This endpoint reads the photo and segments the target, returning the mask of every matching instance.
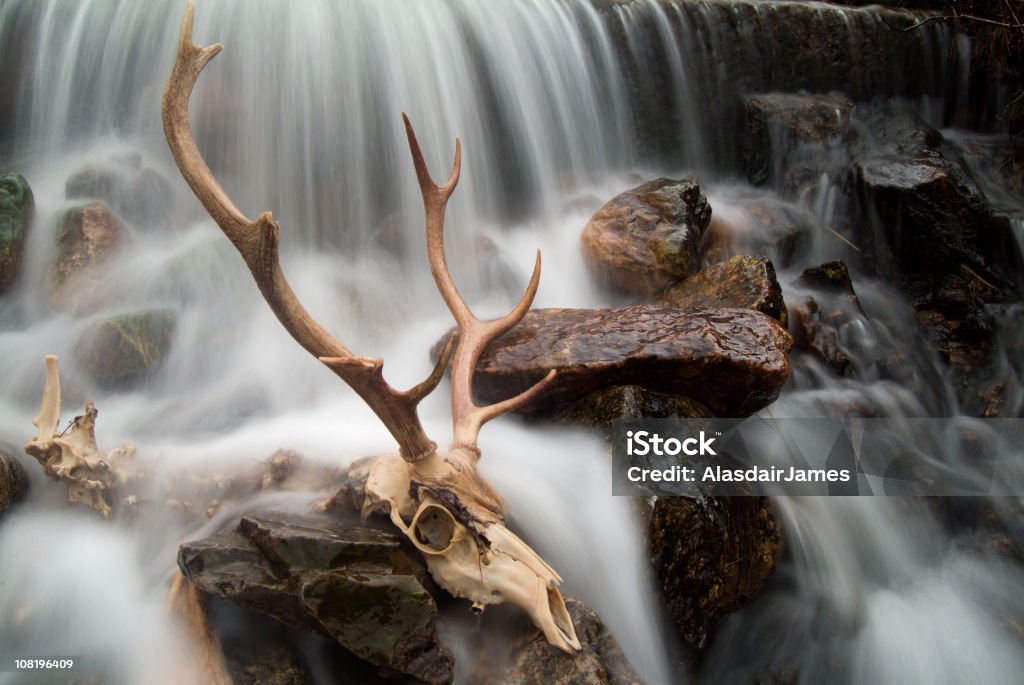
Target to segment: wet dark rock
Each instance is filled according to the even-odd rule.
[[[425,586],[428,582],[425,565],[415,551],[410,551],[397,531],[372,529],[327,519],[266,512],[243,517],[236,526],[213,537],[184,544],[179,551],[179,565],[188,579],[204,592],[270,616],[284,624],[333,638],[352,653],[382,668],[428,683],[446,683],[452,680],[453,658],[439,642],[435,630],[437,606]]]
[[[814,95],[781,93],[751,95],[744,102],[744,126],[741,147],[741,167],[752,184],[780,183],[790,190],[801,185],[800,179],[815,179],[824,169],[822,165],[831,156],[845,157],[845,148],[856,133],[849,123],[853,102],[843,94]]]
[[[846,264],[840,259],[804,269],[796,283],[816,293],[804,297],[792,310],[792,320],[790,330],[793,335],[795,349],[812,354],[840,375],[844,375],[850,366],[851,357],[841,342],[841,328],[864,315]]]
[[[0,448],[0,515],[15,504],[21,501],[28,492],[29,484],[28,477],[19,461]]]
[[[709,408],[717,416],[744,416],[774,401],[789,374],[788,353],[792,344],[789,335],[774,319],[753,310],[700,308],[686,310],[646,305],[637,305],[620,309],[543,309],[530,311],[517,326],[489,346],[480,359],[474,379],[474,391],[482,401],[493,402],[521,392],[556,368],[558,372],[550,388],[524,411],[547,411],[599,390],[621,385],[637,385],[656,392],[687,397]],[[435,359],[443,343],[438,343],[432,351]]]
[[[90,199],[102,201],[127,221],[141,228],[159,228],[167,225],[173,205],[173,187],[161,174],[150,168],[143,168],[141,155],[126,155],[99,165],[87,165],[70,176],[65,183],[65,195],[67,199]]]
[[[614,290],[625,294],[646,295],[658,292],[674,281],[690,275],[699,269],[702,242],[711,217],[711,210],[695,179],[676,180],[660,178],[619,194],[595,213],[582,232],[581,245],[587,264],[598,279]]]
[[[271,641],[263,641],[258,644],[240,643],[222,645],[227,668],[232,680],[232,685],[313,685],[316,681],[297,654],[288,645]]]
[[[790,328],[794,341],[794,348],[799,351],[811,353],[841,376],[845,374],[851,364],[851,358],[840,342],[839,328],[850,319],[842,309],[822,310],[816,298],[808,296],[792,310],[792,322]]]
[[[110,293],[105,292],[103,267],[109,262],[124,240],[124,230],[120,219],[104,204],[98,202],[68,210],[60,219],[56,234],[58,253],[57,262],[51,270],[50,301],[56,308],[79,312],[94,306],[110,297]]]
[[[747,255],[738,255],[726,261],[712,266],[668,288],[658,299],[659,305],[681,308],[706,307],[745,308],[759,311],[779,321],[784,327],[787,323],[787,310],[772,262],[766,257],[758,257]]]
[[[882,244],[871,234],[861,236],[859,243],[882,258],[881,269],[888,263],[897,266],[911,287],[920,291],[930,289],[951,274],[965,274],[965,267],[996,286],[1005,286],[1011,282],[1006,273],[1013,265],[1007,261],[1015,248],[1011,227],[1007,218],[994,213],[981,191],[961,167],[934,151],[927,156],[904,157],[898,156],[873,157],[855,162],[852,180],[857,198],[869,225],[877,227]]]
[[[835,260],[816,266],[806,268],[799,277],[799,282],[807,287],[828,292],[845,294],[852,297],[856,297],[852,281],[846,264],[841,260]]]
[[[521,615],[502,617],[502,631],[489,630],[485,625],[478,640],[485,644],[475,645],[474,652],[480,655],[470,681],[500,685],[639,685],[641,681],[615,641],[595,612],[579,600],[566,595],[565,603],[572,620],[582,648],[574,654],[567,654],[551,646],[543,635]]]
[[[804,255],[811,242],[816,220],[804,209],[794,204],[775,201],[760,195],[755,197],[730,198],[731,206],[716,213],[712,219],[706,239],[704,259],[706,263],[714,264],[724,261],[730,257],[745,254],[768,254],[778,266],[785,268]]]
[[[697,418],[713,416],[708,408],[689,398],[650,391],[640,386],[626,385],[595,391],[576,401],[553,408],[549,418],[555,421],[589,426],[610,434],[613,421],[646,418]]]
[[[176,323],[176,313],[171,310],[147,310],[106,319],[92,324],[83,331],[76,346],[76,360],[84,372],[95,381],[126,383],[140,380],[155,369],[168,354],[173,340]]]
[[[26,180],[20,174],[4,173],[0,175],[0,296],[9,290],[17,278],[24,253],[26,237],[33,218],[34,208],[34,200],[32,192]]]
[[[656,576],[669,612],[690,656],[697,656],[705,649],[716,628],[727,615],[745,604],[761,590],[775,569],[781,546],[780,528],[768,497],[703,497],[699,498],[667,497],[657,499],[649,526],[649,549]]]

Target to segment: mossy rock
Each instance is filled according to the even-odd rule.
[[[123,383],[138,380],[154,370],[166,356],[172,344],[176,323],[175,311],[158,309],[126,314],[97,322],[88,327],[79,338],[76,355],[78,364],[94,381]]]
[[[34,213],[34,196],[24,176],[12,173],[0,174],[0,295],[9,290],[16,280],[24,254],[26,238]]]

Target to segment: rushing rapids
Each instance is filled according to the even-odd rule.
[[[544,250],[545,272],[536,301],[539,307],[603,307],[622,302],[591,285],[579,246],[580,231],[604,200],[656,175],[698,175],[719,226],[738,245],[780,215],[803,231],[768,245],[791,314],[815,300],[808,322],[844,309],[833,344],[793,352],[791,381],[765,416],[830,416],[845,412],[893,417],[975,415],[956,372],[915,323],[914,294],[865,256],[871,234],[850,192],[850,167],[900,153],[879,122],[913,115],[941,132],[943,153],[961,163],[1024,246],[1024,207],[988,151],[997,137],[948,129],[967,108],[972,45],[943,21],[900,32],[922,18],[911,13],[797,2],[539,0],[491,3],[468,0],[309,2],[198,1],[195,41],[228,46],[195,90],[192,115],[199,145],[229,193],[250,217],[270,208],[284,228],[282,265],[310,311],[351,348],[385,358],[396,387],[412,385],[430,370],[427,348],[450,324],[427,270],[418,188],[408,167],[400,111],[414,118],[430,168],[446,169],[453,136],[463,138],[465,175],[448,215],[449,262],[468,299],[487,313],[506,309],[528,278],[533,247]],[[393,448],[366,408],[283,335],[237,259],[179,181],[159,127],[160,92],[174,56],[181,2],[8,0],[0,5],[0,170],[23,173],[35,193],[35,217],[15,287],[0,298],[0,448],[16,455],[29,435],[42,387],[41,358],[48,353],[61,356],[66,410],[91,398],[100,410],[97,434],[101,447],[133,443],[140,468],[152,475],[241,473],[283,446],[332,467]],[[981,534],[951,531],[945,513],[923,500],[872,498],[778,498],[788,551],[768,591],[725,621],[699,666],[704,682],[731,682],[770,677],[802,682],[1014,682],[1024,670],[1024,650],[1009,628],[1024,619],[1020,567],[989,550]],[[30,499],[0,519],[0,655],[81,655],[112,682],[147,682],[154,668],[168,673],[184,651],[176,627],[161,610],[177,549],[260,503],[305,509],[314,496],[266,493],[219,512],[200,529],[152,510],[107,526],[63,505],[63,496],[32,469]],[[564,576],[564,587],[595,609],[644,681],[663,684],[685,679],[650,573],[643,535],[629,500],[613,497],[603,442],[572,430],[506,420],[481,437],[481,472],[505,497],[517,531]],[[64,213],[101,189],[123,223],[97,289],[76,308],[54,309],[51,279]],[[129,323],[174,331],[158,365],[145,356],[133,379],[104,379],[79,348],[112,318],[150,313]],[[1000,416],[1019,417],[1024,404],[1020,303],[986,303],[992,343],[978,387],[1001,381]],[[840,258],[848,263],[858,305],[809,285],[802,270]],[[823,135],[788,128],[779,114],[804,105],[752,94],[843,91],[809,107]],[[455,654],[457,680],[467,681],[474,626],[442,616],[442,635]],[[743,127],[763,112],[769,157],[752,185]],[[1019,257],[995,266],[960,260],[982,282],[1020,279]],[[1005,534],[1019,543],[1023,523],[1010,500],[989,503]],[[420,410],[430,433],[444,434],[444,399],[433,397]],[[951,470],[972,468],[954,447],[936,458]],[[312,670],[330,680],[329,665],[308,655]],[[998,110],[998,92],[985,95],[989,120]],[[955,330],[945,351],[959,360]]]

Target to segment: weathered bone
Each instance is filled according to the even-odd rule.
[[[479,356],[490,342],[514,326],[528,311],[540,281],[540,253],[527,290],[516,306],[501,319],[485,322],[475,317],[454,285],[445,260],[443,240],[445,207],[460,177],[461,146],[457,139],[452,174],[442,187],[432,182],[409,119],[403,115],[413,161],[424,204],[429,262],[437,287],[458,324],[458,344],[454,352],[451,387],[453,441],[450,450],[442,455],[424,432],[416,412],[417,403],[439,383],[452,353],[452,338],[428,379],[408,392],[397,391],[383,380],[382,361],[355,355],[314,320],[298,300],[285,279],[278,260],[280,228],[267,211],[254,222],[245,217],[225,193],[203,159],[192,136],[188,113],[189,97],[202,70],[223,46],[198,47],[192,43],[193,6],[189,1],[183,18],[177,56],[164,93],[162,114],[165,136],[180,171],[199,201],[238,250],[269,306],[295,340],[343,379],[366,401],[399,443],[400,457],[380,457],[368,470],[362,509],[365,514],[382,509],[424,555],[430,572],[437,582],[455,596],[469,598],[478,612],[487,605],[507,601],[524,609],[553,645],[565,651],[579,650],[580,644],[556,586],[561,578],[530,548],[504,527],[504,504],[477,470],[477,437],[482,424],[531,400],[549,385],[555,371],[524,393],[493,405],[479,407],[472,401],[472,376]]]

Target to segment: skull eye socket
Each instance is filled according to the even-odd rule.
[[[428,554],[444,554],[456,541],[456,530],[457,522],[448,510],[435,504],[426,503],[420,507],[410,527],[410,538],[417,548]]]

